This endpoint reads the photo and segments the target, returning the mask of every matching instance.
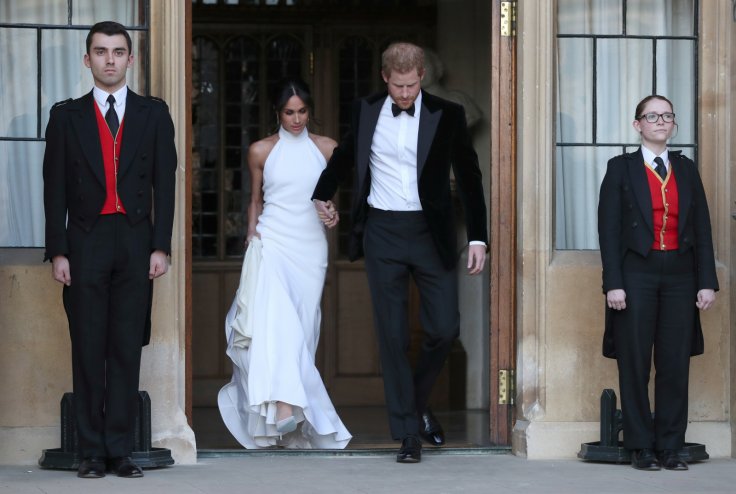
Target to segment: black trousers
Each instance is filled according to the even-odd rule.
[[[399,212],[370,209],[364,230],[364,249],[367,275],[373,303],[374,323],[378,341],[391,434],[395,440],[418,435],[419,426],[418,413],[425,411],[432,388],[459,332],[458,294],[456,270],[443,267],[422,212]],[[407,353],[410,341],[408,305],[409,276],[414,279],[420,294],[420,320],[423,330],[422,346],[416,368],[413,374]]]
[[[691,250],[681,256],[677,251],[653,251],[645,258],[630,251],[626,255],[623,265],[627,309],[613,313],[616,318],[614,335],[616,347],[623,418],[624,446],[629,449],[653,448],[657,450],[671,449],[678,450],[683,446],[687,424],[689,366],[692,337],[695,321],[696,283],[694,257]],[[653,351],[655,370],[655,413],[652,419],[648,390]]]
[[[135,417],[142,343],[151,286],[148,276],[150,260],[151,226],[147,220],[131,226],[123,214],[100,215],[91,232],[85,232],[70,222],[68,229],[71,285],[64,287],[63,298],[69,324],[72,347],[73,383],[76,422],[81,456],[117,457],[130,455],[133,446],[131,440]]]

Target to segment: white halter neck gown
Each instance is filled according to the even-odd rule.
[[[310,199],[316,183],[327,162],[305,130],[297,137],[280,127],[279,139],[266,160],[263,177],[264,207],[256,226],[262,241],[262,256],[256,286],[252,339],[248,348],[234,347],[231,323],[235,315],[235,302],[228,313],[225,326],[228,347],[226,352],[233,362],[233,380],[219,391],[218,404],[224,422],[235,438],[248,449],[274,446],[331,449],[345,448],[352,437],[336,413],[314,362],[319,338],[321,315],[320,304],[327,264],[327,244],[325,230]],[[277,400],[294,405],[294,415],[298,422],[296,431],[281,436],[275,425]]]

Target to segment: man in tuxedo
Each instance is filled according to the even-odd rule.
[[[52,108],[46,132],[46,146],[43,166],[46,258],[52,261],[53,278],[63,284],[63,300],[68,319],[72,346],[74,408],[81,461],[77,476],[84,478],[103,478],[107,467],[120,477],[142,477],[142,471],[131,458],[142,346],[149,340],[152,280],[167,272],[173,224],[176,158],[173,123],[163,100],[137,95],[126,86],[126,72],[133,62],[131,37],[121,24],[108,21],[95,24],[87,35],[84,65],[92,70],[94,89],[81,98],[58,103]]]
[[[390,428],[393,439],[403,441],[397,457],[398,462],[415,463],[421,460],[421,437],[436,447],[444,444],[444,431],[427,406],[432,387],[459,332],[458,292],[456,267],[458,256],[450,179],[452,169],[465,212],[469,244],[467,269],[470,274],[480,274],[485,262],[487,238],[486,208],[477,156],[473,149],[462,107],[421,90],[420,84],[424,74],[424,55],[421,47],[408,43],[394,43],[383,52],[381,73],[388,91],[357,101],[354,106],[351,132],[335,150],[315,189],[312,199],[323,218],[330,218],[335,214],[326,204],[341,183],[353,178],[349,256],[352,261],[364,255],[373,304],[374,322],[378,338]],[[420,356],[413,374],[407,355],[409,337],[407,304],[410,275],[414,278],[420,294],[420,317],[424,334]]]

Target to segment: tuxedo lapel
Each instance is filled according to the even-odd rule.
[[[95,110],[96,103],[91,92],[75,102],[77,106],[69,108],[70,114],[70,121],[86,159],[92,169],[94,174],[99,181],[101,185],[105,186],[105,179],[104,166]]]
[[[653,214],[651,194],[646,170],[641,149],[639,151],[630,155],[628,160],[630,182],[632,185],[633,192],[638,204],[644,220],[651,232],[653,232]]]
[[[431,103],[431,97],[425,92],[423,95],[423,102],[421,108],[417,146],[417,180],[421,175],[425,164],[443,112],[441,108],[431,108],[427,103]]]
[[[124,117],[123,139],[120,152],[120,164],[118,172],[120,178],[122,178],[130,167],[130,165],[146,128],[150,107],[145,98],[138,95],[129,89],[126,100],[126,107]]]
[[[384,95],[373,102],[365,100],[361,101],[359,129],[357,140],[357,147],[356,152],[359,187],[361,187],[366,176],[369,164],[371,146],[381,109],[386,99],[387,94]]]

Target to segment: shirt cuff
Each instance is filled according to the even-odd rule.
[[[486,246],[486,243],[482,241],[479,241],[475,240],[477,241],[471,241],[470,240],[469,245],[479,245]]]

